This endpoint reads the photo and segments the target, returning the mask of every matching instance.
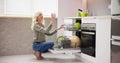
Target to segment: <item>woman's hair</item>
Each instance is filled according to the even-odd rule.
[[[34,24],[38,23],[37,22],[37,18],[40,14],[42,12],[36,12],[32,18],[31,30],[32,29],[33,31]]]

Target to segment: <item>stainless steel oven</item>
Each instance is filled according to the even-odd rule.
[[[95,57],[95,51],[96,47],[95,49],[96,35],[96,24],[94,23],[83,23],[81,26],[81,44],[80,49],[81,47],[81,52],[91,56]]]

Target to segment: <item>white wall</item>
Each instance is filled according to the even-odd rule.
[[[88,5],[87,8],[88,6],[88,11],[90,16],[101,16],[110,15],[110,9],[108,7],[110,4],[111,0],[86,0],[88,1]]]
[[[8,15],[21,15],[19,16],[28,15],[32,15],[36,12],[39,11],[43,12],[43,16],[48,17],[52,14],[50,13],[56,13],[56,16],[58,16],[58,0],[48,0],[46,3],[46,0],[19,0],[21,1],[13,0],[0,0],[0,14],[3,13],[1,14]]]
[[[4,6],[5,10],[5,12],[4,10],[5,14],[9,14],[20,15],[31,15],[31,1],[29,0],[19,0],[21,1],[13,0],[7,0],[3,1],[5,2],[5,8]]]
[[[77,12],[80,7],[81,10],[82,6],[82,3],[81,5],[82,1],[83,0],[58,0],[58,22],[57,23],[59,27],[61,23],[62,25],[63,23],[63,18],[66,17],[76,17],[77,16]],[[63,35],[63,30],[61,30],[57,32],[59,33],[56,35]]]
[[[3,14],[4,10],[4,0],[0,0],[0,15]]]

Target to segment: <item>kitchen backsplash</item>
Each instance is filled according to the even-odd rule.
[[[13,18],[10,17],[6,18],[8,17],[3,18],[5,17],[0,17],[0,56],[5,55],[18,55],[25,54],[29,54],[33,53],[32,49],[33,33],[31,30],[31,25],[32,19],[30,18],[24,18],[26,17],[22,18],[16,17],[15,18],[11,17]],[[56,35],[57,34],[53,35],[52,37],[47,37],[46,40],[49,41],[55,41]],[[44,19],[46,20],[46,26],[49,22],[49,18]],[[56,25],[58,24],[54,23],[54,28],[58,26]]]

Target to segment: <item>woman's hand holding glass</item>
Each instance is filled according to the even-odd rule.
[[[56,14],[55,13],[51,13],[51,23],[54,23],[56,20]]]
[[[55,13],[51,13],[51,23],[53,24],[56,20],[56,14]],[[58,28],[56,29],[59,30],[63,28],[64,28],[64,24],[63,24]]]

